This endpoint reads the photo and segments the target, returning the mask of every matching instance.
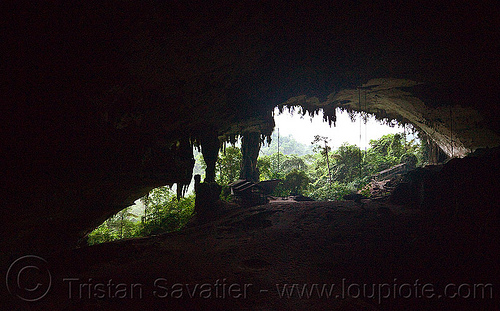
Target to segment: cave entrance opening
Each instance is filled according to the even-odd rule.
[[[316,200],[342,200],[345,195],[362,190],[375,174],[379,172],[401,163],[403,156],[414,155],[418,166],[434,162],[433,155],[440,148],[426,143],[411,124],[402,125],[395,121],[383,120],[378,122],[372,114],[342,111],[338,107],[336,113],[336,123],[331,125],[324,119],[322,109],[311,115],[306,114],[299,106],[294,108],[281,110],[277,108],[273,111],[275,127],[268,144],[264,136],[257,135],[260,140],[256,164],[259,181],[278,179],[282,180],[271,196],[276,198],[301,195]],[[177,201],[176,186],[165,186],[154,189],[147,195],[108,219],[89,235],[89,245],[118,239],[148,235],[178,230],[188,222],[194,210],[195,200],[193,180],[185,196]],[[222,200],[230,200],[229,184],[241,177],[244,149],[241,138],[226,146],[222,140],[214,172],[216,182],[223,186]],[[199,175],[204,180],[207,166],[199,149],[193,146],[195,163],[192,176]]]
[[[418,131],[410,124],[401,124],[394,120],[376,120],[374,115],[365,112],[343,111],[337,107],[335,124],[328,123],[321,109],[309,114],[299,106],[274,109],[275,129],[271,137],[271,145],[262,145],[259,159],[267,159],[268,165],[259,167],[260,179],[280,179],[284,181],[274,194],[278,197],[286,197],[292,195],[304,196],[316,200],[341,200],[344,195],[362,190],[378,172],[388,169],[410,159],[414,167],[428,162],[427,147],[421,140]]]

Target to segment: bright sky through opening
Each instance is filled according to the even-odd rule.
[[[304,117],[296,111],[292,114],[286,110],[280,115],[277,107],[274,111],[275,129],[275,133],[279,127],[279,136],[287,136],[291,134],[298,142],[308,145],[313,141],[315,135],[325,136],[331,139],[330,146],[334,149],[338,148],[343,142],[359,146],[363,149],[369,147],[369,141],[373,139],[377,139],[387,134],[404,132],[403,126],[390,127],[379,122],[372,116],[368,116],[366,125],[362,119],[360,131],[360,118],[357,114],[355,122],[352,122],[347,112],[343,112],[337,109],[336,113],[337,117],[336,126],[330,126],[323,119],[322,111],[311,119],[307,113]],[[413,135],[409,135],[408,139],[413,139]],[[361,144],[360,141],[360,133],[361,131]],[[406,127],[408,132],[409,126]]]

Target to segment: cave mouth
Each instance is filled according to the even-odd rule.
[[[205,131],[185,133],[190,137],[184,137],[174,144],[174,154],[184,154],[189,149],[200,151],[204,164],[204,172],[196,172],[197,158],[181,156],[183,165],[182,171],[191,171],[195,168],[194,174],[180,173],[181,181],[176,184],[178,199],[188,189],[193,190],[193,175],[204,175],[204,186],[215,185],[207,192],[216,191],[219,183],[224,186],[237,179],[245,179],[256,183],[264,179],[281,179],[286,177],[280,170],[280,160],[278,156],[278,170],[264,177],[258,165],[261,148],[270,145],[274,132],[285,129],[276,121],[284,112],[310,119],[310,123],[302,126],[295,122],[295,129],[304,133],[314,126],[313,119],[323,119],[321,123],[329,128],[318,129],[316,134],[329,141],[334,140],[329,147],[339,148],[344,141],[343,134],[351,135],[347,142],[359,149],[358,162],[361,167],[370,147],[370,140],[380,138],[373,136],[377,127],[388,126],[393,129],[402,126],[405,149],[408,137],[416,137],[424,146],[427,159],[418,161],[420,165],[441,163],[455,157],[462,157],[473,150],[467,145],[483,143],[470,140],[471,132],[467,122],[456,123],[460,114],[469,115],[469,123],[480,124],[476,115],[461,107],[445,108],[422,100],[418,97],[422,83],[401,79],[373,79],[357,87],[335,91],[322,100],[304,95],[295,96],[263,112],[258,113],[257,117],[246,120],[226,128],[219,128],[215,125],[203,125]],[[226,144],[240,145],[241,161],[237,174],[222,182],[218,176],[221,169],[218,163],[221,153],[226,154]],[[123,210],[108,219],[105,223],[118,217],[122,222],[127,211]],[[144,212],[142,216],[132,216],[136,222],[140,219],[141,223],[148,214]],[[358,182],[349,187],[350,191],[360,191],[356,188],[362,182]],[[123,225],[120,225],[120,237],[123,237]],[[347,114],[350,124],[343,122]],[[331,171],[328,178],[330,182],[333,180]],[[313,137],[309,137],[308,143],[312,143]],[[362,176],[368,177],[359,172],[359,180]],[[220,196],[211,194],[212,199]],[[188,205],[195,203],[193,198]],[[284,153],[282,148],[278,153]],[[480,135],[483,139],[487,135]],[[195,208],[187,208],[191,211]]]
[[[374,115],[366,112],[346,111],[337,108],[335,125],[327,122],[322,109],[309,114],[301,107],[276,107],[273,111],[275,126],[270,142],[264,139],[260,147],[258,161],[269,160],[269,170],[263,173],[260,166],[259,181],[280,178],[285,179],[290,170],[290,162],[299,159],[304,166],[296,168],[306,172],[306,166],[314,165],[313,155],[320,151],[313,149],[314,135],[322,135],[329,140],[331,152],[336,152],[343,144],[358,148],[360,152],[354,161],[366,162],[367,152],[370,147],[370,141],[380,139],[384,134],[401,135],[405,147],[415,141],[419,142],[419,132],[409,124],[400,124],[395,120],[377,120]],[[113,215],[88,234],[86,240],[89,245],[116,240],[176,231],[184,227],[192,216],[194,211],[194,177],[184,192],[184,196],[175,199],[178,185],[157,187],[131,205]],[[216,181],[226,190],[221,195],[223,200],[231,201],[227,185],[239,178],[241,162],[241,137],[231,142],[222,142],[216,165]],[[206,166],[202,153],[193,145],[194,163],[193,175],[200,174],[204,179]],[[347,183],[343,192],[361,190],[356,188],[360,181]],[[279,190],[271,196],[279,196],[298,195],[294,191]],[[321,188],[318,184],[309,183],[308,188]],[[314,196],[318,200],[332,200],[333,198]],[[363,172],[363,178],[368,179],[369,172]],[[306,196],[315,191],[308,191],[308,193],[299,193]],[[280,144],[280,128],[282,137]],[[227,147],[224,143],[231,143]],[[343,199],[340,195],[337,200]]]
[[[301,188],[300,192],[296,186],[287,192],[274,191],[273,195],[284,198],[290,196],[302,200],[313,199],[317,201],[338,201],[367,192],[372,181],[378,178],[396,174],[400,176],[409,170],[431,164],[437,164],[449,159],[444,152],[437,147],[433,149],[432,143],[411,124],[401,123],[397,120],[386,118],[379,118],[372,113],[338,108],[334,111],[334,122],[331,121],[321,108],[313,111],[308,111],[300,106],[278,106],[273,112],[275,123],[275,129],[272,135],[272,142],[268,147],[264,145],[261,149],[261,154],[273,157],[271,168],[274,174],[267,174],[264,179],[278,178],[283,181],[278,188],[289,187],[303,177],[309,185]],[[311,153],[304,152],[300,154],[291,149],[290,144],[296,144],[295,140],[290,141],[290,137],[300,136],[300,143],[309,145]],[[307,178],[297,173],[307,171]],[[320,161],[324,167],[322,171],[318,169]],[[311,172],[311,167],[315,167],[317,172]]]
[[[227,143],[234,144],[239,138],[241,142],[242,163],[238,178],[248,179],[254,182],[260,181],[257,166],[260,148],[267,139],[271,137],[275,123],[272,115],[279,115],[276,111],[293,110],[303,115],[315,116],[322,112],[324,120],[330,125],[336,125],[338,110],[346,112],[354,119],[358,119],[360,128],[350,131],[361,137],[355,144],[367,148],[367,132],[371,134],[371,127],[366,125],[362,120],[372,116],[383,123],[391,125],[404,124],[420,134],[422,143],[428,144],[430,158],[428,162],[434,164],[455,157],[462,157],[479,147],[494,146],[499,137],[485,127],[478,113],[463,107],[447,107],[424,96],[429,92],[424,84],[412,80],[388,78],[370,79],[357,87],[335,90],[323,99],[317,97],[304,95],[292,96],[279,104],[269,105],[264,110],[259,109],[252,113],[245,110],[244,115],[236,118],[230,122],[220,120],[189,126],[186,133],[176,136],[177,141],[166,141],[175,147],[162,146],[172,161],[165,161],[161,152],[146,155],[141,160],[151,157],[156,159],[148,164],[148,169],[156,173],[160,167],[173,172],[174,177],[169,177],[168,185],[177,183],[179,189],[184,189],[194,180],[192,171],[195,161],[192,155],[193,146],[199,148],[206,164],[204,184],[216,183],[216,164],[220,150],[224,150]],[[115,211],[122,209],[146,193],[141,189],[141,194],[129,194],[128,204],[119,203]],[[175,162],[171,169],[166,162]],[[154,187],[164,184],[154,181]],[[342,124],[333,128],[342,130]],[[356,113],[362,113],[361,117],[357,117]],[[148,147],[147,152],[155,149]]]

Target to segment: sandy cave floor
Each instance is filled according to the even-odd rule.
[[[498,308],[498,255],[493,246],[497,241],[486,239],[476,227],[440,219],[418,210],[374,202],[361,204],[350,201],[336,202],[281,202],[248,208],[232,208],[218,219],[173,233],[144,238],[130,239],[81,248],[47,258],[52,274],[52,288],[47,296],[35,303],[6,302],[9,310],[324,310],[466,310],[479,309],[488,310]],[[473,288],[476,283],[492,284],[494,298],[489,297],[471,297]],[[446,295],[443,291],[448,284],[467,284],[458,295],[457,288],[448,286]]]

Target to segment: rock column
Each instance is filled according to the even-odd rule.
[[[259,153],[261,142],[260,136],[261,136],[259,132],[249,132],[243,133],[241,150],[242,152],[242,163],[240,173],[240,178],[249,180],[253,182],[259,182],[259,172],[257,166],[257,160]]]
[[[220,144],[218,137],[217,132],[210,132],[205,134],[201,141],[201,147],[204,160],[206,164],[205,179],[205,183],[210,183],[215,182],[215,168],[219,150]]]

